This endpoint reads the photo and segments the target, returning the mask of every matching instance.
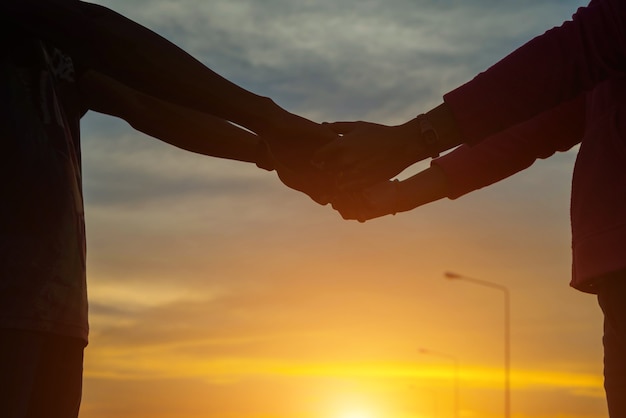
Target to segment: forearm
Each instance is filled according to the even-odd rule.
[[[260,141],[256,135],[223,120],[204,113],[161,102],[156,99],[141,105],[148,113],[143,117],[130,117],[126,119],[133,128],[146,134],[182,149],[203,155],[252,163],[258,163]]]
[[[445,173],[448,180],[448,197],[453,199],[480,188],[488,186],[529,167],[539,158],[547,158],[559,151],[565,151],[581,141],[585,130],[585,110],[586,98],[584,93],[573,100],[564,103],[543,113],[528,121],[493,135],[472,146],[464,145],[440,158],[433,160],[432,164],[439,166]]]
[[[81,92],[89,109],[102,113],[118,117],[126,121],[134,128],[146,134],[183,149],[197,153],[216,157],[256,163],[261,156],[259,152],[259,140],[257,136],[228,122],[208,114],[166,102],[130,88],[106,76],[90,71],[80,81]]]
[[[418,207],[446,197],[447,195],[447,182],[445,174],[438,166],[432,166],[397,184],[398,190],[395,211],[400,212],[409,211]]]

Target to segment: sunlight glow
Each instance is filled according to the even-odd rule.
[[[363,410],[358,410],[354,409],[356,410],[345,411],[338,416],[338,418],[376,418],[371,412]]]

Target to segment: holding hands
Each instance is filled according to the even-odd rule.
[[[367,122],[337,122],[326,124],[331,130],[340,136],[314,153],[313,162],[325,175],[334,177],[334,188],[331,201],[333,208],[339,211],[344,219],[353,219],[361,222],[386,215],[408,210],[445,196],[445,178],[443,172],[436,167],[432,167],[404,181],[390,180],[415,163],[426,158],[437,156],[442,148],[436,133],[423,114],[401,125],[390,126]]]
[[[332,195],[337,194],[332,173],[320,170],[311,163],[311,159],[317,150],[335,140],[338,136],[327,127],[283,110],[279,109],[269,120],[267,127],[259,133],[260,143],[259,145],[266,154],[262,159],[271,161],[271,168],[275,169],[280,179],[286,186],[304,193],[320,204],[324,205],[330,202]]]
[[[338,188],[345,191],[361,189],[382,181],[393,178],[412,164],[429,156],[428,150],[420,141],[421,132],[419,120],[415,119],[402,125],[390,126],[367,122],[338,122],[327,124],[333,131],[343,136],[319,150],[314,157],[314,162],[326,171],[335,173]]]
[[[356,220],[363,222],[375,218],[391,214],[394,215],[398,212],[399,203],[401,199],[400,182],[397,180],[390,180],[381,182],[362,190],[342,193],[337,195],[333,198],[332,204],[333,208],[339,212],[344,219],[349,220]]]
[[[394,177],[416,161],[417,155],[419,150],[412,146],[410,129],[406,126],[389,126],[366,122],[335,122],[328,125],[333,131],[343,136],[319,150],[314,157],[314,163],[326,171],[335,173],[336,182],[339,189],[345,191],[354,191]]]

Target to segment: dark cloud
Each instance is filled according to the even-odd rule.
[[[269,96],[289,109],[318,119],[327,120],[373,116],[380,120],[408,117],[417,107],[429,105],[450,89],[467,80],[527,40],[568,18],[582,1],[521,2],[511,1],[446,1],[442,2],[398,0],[342,1],[218,1],[207,3],[191,0],[172,2],[146,0],[121,4],[111,1],[105,3],[126,13],[182,46],[215,70],[252,91]],[[397,109],[409,109],[399,115]]]

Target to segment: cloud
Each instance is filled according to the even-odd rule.
[[[260,172],[253,164],[236,163],[240,169],[236,169],[232,162],[225,162],[186,152],[137,133],[128,132],[115,136],[100,134],[91,135],[86,146],[84,161],[85,179],[85,194],[89,204],[132,208],[140,204],[151,205],[159,203],[151,200],[166,200],[175,201],[198,195],[211,196],[217,198],[228,196],[237,196],[263,193],[268,188],[263,180],[265,172]],[[223,171],[229,171],[227,176]]]
[[[512,1],[494,2],[428,1],[416,2],[405,0],[381,1],[300,1],[276,0],[260,2],[250,1],[149,1],[124,2],[104,2],[173,40],[219,73],[255,92],[270,96],[287,108],[317,120],[332,120],[348,118],[375,118],[380,122],[399,121],[437,102],[445,92],[464,82],[530,38],[567,19],[581,2],[561,1],[523,3]]]

